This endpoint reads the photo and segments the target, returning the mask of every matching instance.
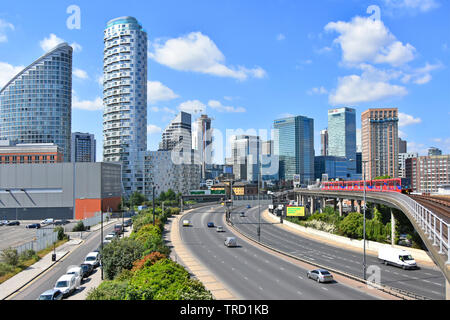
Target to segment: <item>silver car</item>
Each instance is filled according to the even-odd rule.
[[[307,276],[310,280],[311,279],[315,280],[320,283],[329,282],[333,282],[333,277],[329,271],[322,269],[318,269],[314,270],[308,271]]]

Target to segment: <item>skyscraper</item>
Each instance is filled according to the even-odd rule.
[[[399,140],[399,154],[403,153],[407,153],[407,141],[403,140],[400,137]]]
[[[93,134],[76,132],[72,133],[71,146],[71,162],[96,162],[96,142],[95,138]]]
[[[233,167],[233,171],[236,180],[243,180],[253,182],[258,181],[261,150],[261,141],[259,136],[245,135],[237,135],[232,137],[231,144],[231,155]]]
[[[71,135],[72,57],[73,49],[66,43],[62,43],[38,59],[19,73],[0,90],[0,137],[18,143],[54,143],[61,148],[63,155],[63,161],[69,162],[71,151]]]
[[[303,116],[295,116],[274,120],[275,138],[274,148],[275,154],[279,156],[280,166],[280,179],[286,181],[292,181],[295,175],[300,175],[300,184],[306,184],[314,180],[314,120]]]
[[[135,191],[142,192],[142,152],[146,151],[147,145],[147,34],[135,18],[131,17],[121,17],[109,21],[104,32],[104,71],[103,88],[104,98],[103,131],[104,140],[103,147],[103,158],[105,162],[122,162],[122,180],[125,193],[129,195]]]
[[[381,108],[377,109],[369,109],[362,113],[361,119],[362,121],[362,150],[363,174],[365,169],[366,179],[373,179],[378,176],[388,175],[391,177],[398,177],[398,113],[398,108]]]
[[[346,107],[329,110],[328,113],[328,156],[346,157],[348,159],[355,159],[356,155],[356,116],[355,109]]]
[[[198,158],[202,166],[202,179],[206,179],[207,164],[208,165],[212,164],[212,155],[213,157],[212,148],[212,134],[211,121],[213,120],[206,115],[201,115],[194,123],[193,134],[192,138],[193,142],[193,148],[196,152],[198,154]]]
[[[186,152],[190,153],[192,149],[192,135],[191,114],[182,111],[173,119],[165,129],[162,134],[162,140],[159,147],[159,150],[169,151]]]
[[[321,156],[327,156],[328,154],[328,130],[326,129],[323,130],[322,129],[320,133],[321,137]]]

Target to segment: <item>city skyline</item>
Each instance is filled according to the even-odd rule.
[[[80,29],[69,29],[66,23],[71,14],[65,13],[70,4],[64,1],[47,11],[45,2],[39,10],[32,4],[7,4],[1,13],[0,44],[1,87],[24,67],[55,45],[64,40],[74,47],[73,78],[73,112],[72,131],[94,133],[98,142],[97,153],[100,162],[103,148],[101,125],[102,119],[102,83],[103,29],[108,21],[124,15],[134,16],[148,33],[149,40],[148,57],[148,150],[157,150],[162,131],[180,110],[191,112],[193,121],[203,112],[215,118],[214,127],[224,133],[228,129],[270,129],[274,119],[289,115],[302,115],[315,119],[315,155],[320,155],[320,131],[327,127],[327,110],[337,107],[351,107],[356,109],[357,128],[361,129],[360,116],[363,111],[377,107],[395,107],[399,109],[399,136],[408,141],[408,150],[424,156],[430,146],[437,146],[445,153],[450,153],[450,142],[445,125],[449,115],[445,103],[449,94],[444,90],[449,71],[443,62],[450,55],[448,34],[443,33],[437,38],[423,40],[410,29],[406,35],[401,29],[402,24],[409,23],[410,28],[426,31],[433,27],[426,27],[428,23],[450,23],[442,17],[448,3],[437,1],[438,6],[429,9],[390,7],[386,1],[359,1],[351,8],[342,8],[336,2],[324,1],[329,13],[325,18],[318,15],[320,5],[289,2],[284,6],[251,3],[239,4],[242,12],[237,15],[235,25],[229,30],[222,30],[223,19],[213,12],[219,8],[225,12],[236,10],[237,3],[222,4],[215,2],[193,4],[186,8],[190,14],[190,19],[181,19],[175,28],[163,20],[170,14],[175,18],[180,16],[185,4],[179,3],[180,10],[169,11],[170,4],[156,3],[160,16],[146,11],[150,4],[131,1],[127,8],[106,8],[95,11],[100,4],[79,1],[81,22]],[[351,30],[370,30],[375,26],[380,27],[386,37],[376,33],[378,39],[359,39]],[[348,46],[352,39],[363,45],[369,40],[371,53],[364,54]],[[167,59],[183,45],[189,53],[199,54],[173,60]],[[363,91],[364,97],[354,95],[351,99],[342,93],[355,88],[379,89]],[[29,16],[36,12],[43,16],[38,29],[31,25]],[[380,21],[366,11],[371,4],[380,7]],[[206,12],[210,15],[200,23],[192,23],[196,16]],[[20,44],[26,39],[29,49],[24,53]],[[260,16],[270,18],[269,10],[278,18],[265,21]],[[261,16],[249,15],[257,9]],[[381,96],[385,94],[383,99],[372,95],[375,91]],[[256,25],[250,29],[247,21]],[[234,32],[240,27],[241,35]],[[280,24],[280,16],[286,21]],[[258,26],[264,31],[256,32]],[[96,12],[95,19],[90,14]]]

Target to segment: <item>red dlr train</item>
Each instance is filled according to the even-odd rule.
[[[387,192],[398,192],[408,194],[412,192],[410,181],[410,179],[406,178],[396,178],[392,179],[366,180],[366,191]],[[344,181],[322,182],[321,190],[328,190],[351,191],[364,191],[364,181],[363,180],[359,181]]]

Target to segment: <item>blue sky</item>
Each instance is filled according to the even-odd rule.
[[[339,0],[304,1],[294,0],[243,0],[147,1],[129,0],[125,2],[72,0],[32,1],[19,0],[3,2],[0,11],[0,87],[25,66],[29,65],[53,45],[64,40],[74,46],[74,59],[72,131],[93,132],[97,140],[97,158],[102,159],[102,87],[99,80],[102,76],[103,32],[108,20],[125,15],[136,17],[148,33],[149,43],[148,75],[149,87],[148,120],[148,150],[157,150],[161,132],[179,110],[204,110],[215,119],[212,124],[226,136],[226,130],[270,130],[274,119],[289,115],[303,115],[315,119],[315,142],[316,154],[320,153],[319,131],[327,127],[327,110],[338,106],[351,106],[357,109],[357,126],[360,127],[360,113],[370,107],[398,107],[400,114],[400,136],[408,141],[408,149],[424,155],[428,147],[435,146],[450,154],[450,137],[448,125],[450,118],[450,32],[450,6],[447,0],[379,0],[375,1]],[[66,11],[71,4],[80,7],[80,29],[69,29],[66,23],[71,14]]]

